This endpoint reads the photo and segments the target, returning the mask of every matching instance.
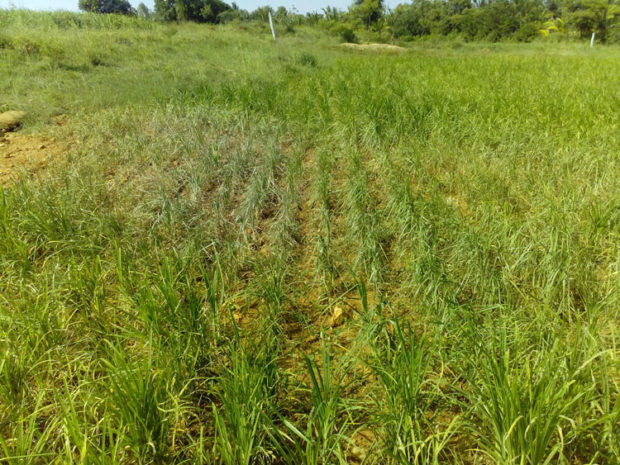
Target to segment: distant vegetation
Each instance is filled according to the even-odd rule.
[[[363,30],[372,33],[373,40],[388,41],[396,39],[403,40],[431,37],[448,37],[475,40],[497,41],[505,39],[528,42],[540,36],[548,36],[589,38],[593,32],[597,34],[599,42],[620,43],[620,8],[611,0],[421,0],[401,4],[392,10],[386,8],[382,0],[355,0],[347,12],[329,6],[320,11],[303,15],[285,8],[261,7],[251,12],[240,9],[234,2],[230,5],[221,0],[156,0],[153,13],[142,3],[135,12],[126,0],[80,0],[80,8],[86,11],[105,13],[138,14],[143,17],[164,21],[189,21],[215,23],[238,21],[266,20],[267,14],[271,12],[276,22],[290,29],[300,25],[318,25],[336,32],[346,41],[356,41],[356,31]]]
[[[79,0],[79,8],[84,11],[88,12],[104,14],[136,14],[128,0]]]

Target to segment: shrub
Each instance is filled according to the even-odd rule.
[[[343,42],[352,43],[357,43],[358,39],[352,27],[345,24],[339,24],[332,29],[335,34],[339,36]]]
[[[300,54],[297,60],[299,64],[306,66],[315,67],[317,66],[317,60],[316,58],[313,54],[305,52]]]
[[[514,35],[515,39],[520,42],[531,42],[539,35],[540,25],[533,23],[524,23]]]

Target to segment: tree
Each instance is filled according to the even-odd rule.
[[[139,3],[137,10],[137,16],[145,19],[149,19],[151,16],[151,12],[147,6],[143,3]]]
[[[351,6],[350,10],[353,16],[359,19],[368,29],[382,18],[384,13],[384,7],[383,0],[355,0],[354,4]]]
[[[421,23],[421,12],[418,5],[408,4],[399,4],[392,13],[391,18],[393,34],[397,37],[403,37],[407,38],[424,35],[429,33],[429,31],[425,29]]]
[[[221,0],[155,0],[155,13],[158,19],[165,21],[188,21],[217,23],[221,14],[231,9],[230,6]]]
[[[574,4],[569,7],[569,13],[568,17],[570,25],[575,27],[579,32],[581,37],[588,37],[595,31],[600,40],[605,41],[610,27],[614,18],[618,12],[618,8],[609,0],[585,0]]]
[[[335,22],[343,20],[345,13],[337,8],[335,7],[328,6],[324,8],[323,7],[322,11],[327,21],[331,21]]]
[[[250,14],[250,19],[252,20],[256,20],[264,22],[268,20],[268,16],[270,12],[273,16],[275,12],[274,11],[272,7],[268,6],[257,7],[254,11],[253,10]]]
[[[80,10],[88,12],[107,14],[118,14],[133,15],[135,12],[128,0],[79,0],[79,6]]]
[[[419,0],[411,4],[404,4],[398,5],[391,15],[392,27],[392,31],[396,37],[413,37],[432,34],[447,34],[451,32],[450,13],[451,10],[460,11],[464,10],[469,3],[461,2],[450,0],[449,2],[425,0]]]
[[[247,10],[240,9],[238,5],[234,1],[231,4],[231,9],[226,10],[220,13],[217,18],[217,22],[222,23],[227,23],[233,21],[244,21],[249,19],[249,14]]]
[[[493,41],[497,41],[506,38],[511,38],[521,41],[529,41],[539,35],[545,19],[545,10],[541,0],[487,0],[484,4],[475,0],[471,3],[479,6],[464,9],[460,12],[449,17],[451,31],[458,32],[465,38],[469,40],[483,39]]]

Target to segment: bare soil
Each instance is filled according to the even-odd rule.
[[[60,142],[53,138],[41,135],[25,133],[12,132],[0,137],[0,186],[6,186],[12,184],[22,175],[33,176],[40,175],[48,169],[52,161],[63,159],[69,145],[65,142]]]

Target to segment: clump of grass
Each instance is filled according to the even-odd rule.
[[[376,331],[378,332],[373,345],[373,356],[369,364],[377,376],[381,389],[381,395],[377,397],[376,402],[379,414],[380,434],[384,454],[395,464],[438,464],[447,459],[446,452],[448,442],[457,430],[457,416],[441,431],[436,424],[436,416],[440,414],[436,405],[438,395],[437,388],[429,381],[430,356],[433,352],[432,347],[423,338],[416,336],[411,327],[404,327],[397,320],[381,322]]]
[[[316,465],[324,463],[331,463],[342,464],[347,463],[345,450],[353,425],[351,414],[351,406],[347,404],[344,394],[344,383],[342,375],[338,373],[332,365],[333,359],[328,347],[323,341],[320,361],[315,361],[305,356],[305,362],[310,381],[309,387],[311,404],[309,413],[304,417],[305,428],[279,415],[281,425],[274,421],[271,436],[275,449],[287,464],[293,464]]]
[[[304,52],[299,55],[297,59],[298,63],[304,66],[315,67],[317,66],[317,61],[316,57],[312,54],[307,52]]]
[[[570,431],[575,428],[575,406],[582,396],[588,395],[588,386],[577,387],[577,376],[592,360],[587,361],[579,367],[571,367],[562,358],[559,346],[555,345],[545,350],[523,348],[523,353],[515,354],[509,349],[506,332],[501,330],[497,343],[482,352],[479,376],[472,388],[476,398],[473,404],[477,419],[476,426],[481,438],[481,445],[486,453],[497,463],[505,464],[517,462],[527,464],[548,463],[558,457],[563,460],[569,459],[564,454],[565,442],[575,433]]]
[[[34,405],[34,409],[28,414],[23,415],[12,422],[11,427],[7,432],[6,426],[0,436],[0,450],[2,454],[3,461],[12,464],[16,464],[20,463],[31,464],[40,463],[40,461],[45,461],[52,460],[55,454],[54,449],[54,439],[52,436],[57,420],[51,419],[41,429],[40,418],[41,415],[49,416],[48,409],[43,403],[43,396],[39,396]]]
[[[242,347],[239,340],[232,341],[229,365],[218,377],[214,389],[215,403],[211,406],[215,425],[215,435],[213,453],[216,463],[248,465],[257,461],[267,460],[271,455],[266,427],[276,414],[275,396],[281,380],[276,363],[277,354],[266,339],[267,346]]]
[[[358,249],[356,256],[356,265],[368,278],[372,282],[377,284],[382,283],[385,259],[380,220],[375,210],[376,206],[373,198],[368,188],[368,177],[363,167],[360,153],[352,152],[349,159],[350,169],[347,209],[352,239],[358,243]]]
[[[320,276],[325,286],[330,290],[333,286],[337,271],[334,261],[332,246],[332,215],[331,211],[333,202],[331,198],[331,190],[332,170],[334,166],[333,155],[325,150],[321,150],[317,156],[316,171],[316,179],[313,196],[315,202],[319,203],[318,213],[320,225],[316,241],[316,275]]]
[[[112,355],[111,360],[107,363],[110,388],[110,410],[117,420],[117,428],[124,432],[123,436],[127,446],[131,449],[135,457],[140,460],[149,459],[158,461],[165,459],[170,445],[169,440],[169,433],[173,427],[175,407],[179,409],[179,404],[175,402],[171,391],[173,378],[164,370],[159,371],[155,368],[151,357],[136,362],[128,361],[126,355],[114,348],[110,348]]]

